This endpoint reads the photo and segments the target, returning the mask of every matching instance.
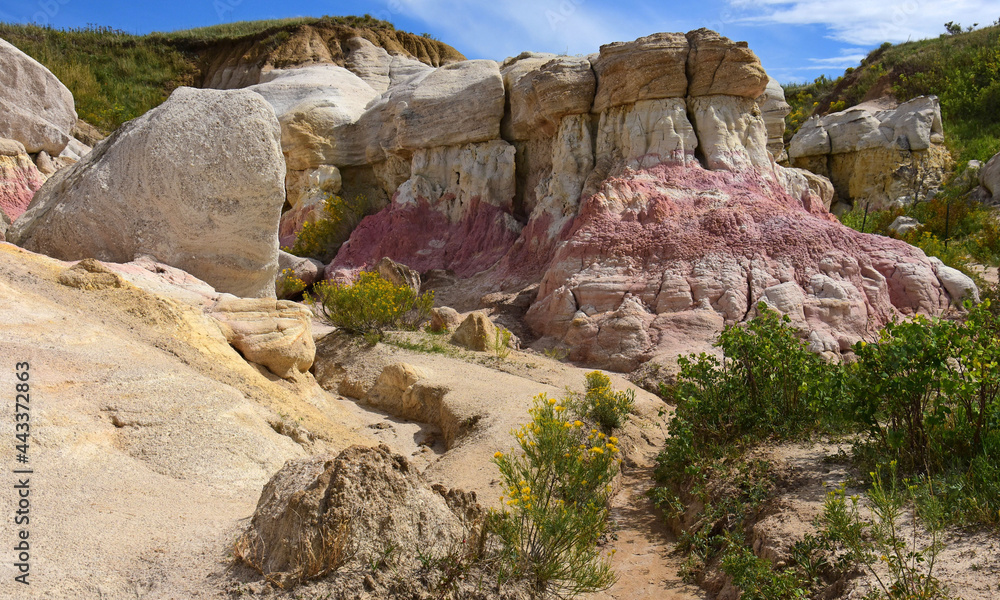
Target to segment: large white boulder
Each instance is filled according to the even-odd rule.
[[[408,152],[419,149],[459,145],[492,140],[500,138],[500,122],[504,115],[505,92],[498,64],[490,60],[469,60],[426,71],[419,72],[389,89],[364,115],[358,126],[368,140],[368,163],[382,159],[386,152]]]
[[[248,88],[264,97],[272,105],[281,125],[283,149],[289,170],[306,170],[325,164],[362,164],[366,162],[364,138],[356,134],[353,127],[370,103],[379,96],[378,92],[350,70],[334,65],[316,65],[295,69],[276,69],[263,74],[261,83]]]
[[[43,150],[54,156],[59,155],[71,139],[71,131],[77,119],[72,93],[45,67],[6,41],[0,39],[0,138],[9,138],[21,142],[28,153],[36,153]]]
[[[245,90],[200,90],[182,87],[175,90],[165,103],[123,126],[72,167],[59,171],[37,193],[26,213],[8,230],[8,240],[31,250],[64,260],[89,258],[124,263],[143,253],[192,274],[221,291],[244,297],[273,297],[278,245],[278,223],[284,199],[285,166],[281,154],[279,125],[271,106],[256,93]]]

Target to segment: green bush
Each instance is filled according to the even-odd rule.
[[[821,537],[829,549],[838,553],[841,570],[847,571],[860,567],[874,578],[878,589],[866,595],[867,600],[948,600],[952,597],[934,575],[936,558],[943,546],[941,542],[943,522],[942,506],[936,502],[919,502],[913,495],[914,487],[899,483],[895,463],[891,462],[885,479],[879,471],[871,472],[872,484],[867,496],[871,517],[863,517],[859,509],[860,497],[847,498],[843,487],[828,493],[821,516],[817,520]],[[918,547],[916,533],[920,524],[930,532],[931,540],[926,546]],[[912,514],[907,532],[902,526],[902,518],[908,507]]]
[[[690,524],[680,537],[680,548],[689,553],[686,574],[695,575],[715,558],[746,598],[802,598],[815,595],[858,566],[889,574],[873,598],[936,600],[949,597],[933,576],[933,561],[939,547],[939,531],[947,523],[1000,525],[1000,468],[995,459],[1000,450],[1000,314],[988,297],[997,291],[987,288],[981,305],[966,304],[964,321],[920,317],[886,326],[874,343],[859,342],[853,347],[855,360],[845,365],[832,365],[807,352],[787,321],[761,305],[759,317],[744,325],[727,327],[720,337],[721,359],[708,355],[682,358],[676,383],[660,391],[677,405],[655,475],[658,482],[651,495],[668,516]],[[772,494],[773,480],[769,465],[751,450],[768,441],[793,439],[812,434],[853,433],[855,464],[871,471],[873,480],[868,495],[874,518],[860,518],[855,498],[848,505],[842,493],[831,496],[818,532],[794,546],[789,563],[775,567],[748,550],[747,526]],[[921,548],[909,545],[896,524],[905,508],[932,534],[931,545]],[[690,505],[701,507],[691,516]]]
[[[674,386],[661,388],[662,394],[678,406],[670,429],[695,444],[690,450],[699,456],[712,454],[707,448],[770,439],[789,439],[817,429],[837,412],[829,409],[836,403],[843,388],[841,370],[810,351],[798,336],[787,315],[782,316],[763,303],[759,303],[757,317],[747,323],[725,327],[716,345],[722,349],[723,359],[707,354],[679,358],[680,373]]]
[[[418,296],[409,286],[392,284],[376,273],[362,272],[353,284],[344,285],[322,281],[313,286],[312,295],[307,295],[307,301],[317,307],[322,317],[332,324],[351,333],[360,334],[380,339],[385,330],[399,327],[416,328],[422,321],[426,320],[433,305],[434,297],[433,291]]]
[[[851,376],[851,389],[856,419],[869,433],[867,444],[878,456],[898,461],[904,472],[942,473],[953,468],[966,469],[973,458],[982,454],[990,441],[1000,442],[1000,321],[990,311],[988,300],[986,305],[972,308],[965,322],[917,317],[910,321],[888,324],[875,344],[858,343],[854,349],[858,359]]]
[[[571,399],[570,403],[572,410],[582,417],[596,421],[605,432],[610,432],[625,425],[635,405],[635,395],[632,389],[617,391],[612,390],[610,378],[597,370],[586,374],[585,393],[581,396]]]
[[[286,250],[295,256],[314,258],[326,263],[333,259],[342,244],[347,241],[353,231],[364,217],[376,212],[376,206],[364,195],[358,195],[351,202],[337,195],[328,194],[323,201],[323,207],[317,220],[306,222],[296,237],[295,244]]]
[[[500,541],[500,562],[504,577],[529,579],[538,592],[563,597],[609,588],[616,580],[607,557],[603,557],[597,545],[605,529],[612,480],[621,468],[616,438],[586,428],[582,422],[566,420],[566,403],[540,393],[534,400],[531,422],[514,432],[521,452],[495,453],[493,461],[499,468],[503,482],[505,509],[490,513],[488,528]]]

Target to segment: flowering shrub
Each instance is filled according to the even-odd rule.
[[[490,514],[490,529],[501,541],[501,558],[509,576],[530,578],[538,591],[559,596],[567,596],[608,588],[616,579],[609,565],[609,555],[603,558],[596,545],[605,528],[612,479],[618,471],[620,462],[617,438],[589,429],[580,421],[567,421],[565,403],[540,393],[529,411],[532,421],[514,432],[521,450],[520,454],[496,452],[493,461],[499,468],[504,484],[504,509]]]
[[[294,269],[287,268],[281,271],[275,281],[275,289],[277,298],[290,298],[305,290],[307,286],[303,280],[295,276]]]
[[[376,273],[362,272],[354,284],[344,285],[322,281],[313,286],[313,296],[308,296],[307,301],[319,308],[321,315],[332,324],[351,333],[375,336],[379,338],[386,329],[405,327],[414,328],[427,318],[433,305],[434,295],[431,291],[419,296],[407,285],[394,285]]]
[[[609,432],[616,428],[622,427],[627,421],[635,403],[635,397],[634,390],[612,391],[611,382],[608,376],[598,371],[594,371],[586,374],[586,393],[573,404],[572,408],[583,417],[595,420],[604,430]]]
[[[324,200],[320,218],[313,222],[306,222],[297,235],[294,245],[286,250],[295,256],[316,258],[325,263],[332,259],[341,245],[347,240],[354,229],[364,217],[375,212],[375,206],[363,195],[357,196],[352,202],[335,195],[327,195]]]

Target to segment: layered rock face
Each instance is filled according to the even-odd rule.
[[[804,124],[792,139],[788,152],[792,165],[829,177],[833,183],[840,201],[873,209],[883,208],[895,203],[905,204],[924,199],[932,192],[940,188],[951,163],[951,157],[944,145],[940,106],[936,96],[915,98],[891,110],[860,105],[847,110],[811,119]]]
[[[285,168],[281,153],[279,125],[269,104],[254,92],[177,89],[165,103],[122,127],[74,166],[56,173],[38,192],[27,211],[8,230],[8,240],[31,250],[64,260],[92,258],[125,264],[138,255],[149,255],[200,278],[218,290],[244,297],[274,297],[274,278],[277,270],[278,222],[284,198],[283,183]]]
[[[600,53],[583,58],[526,53],[497,65],[474,60],[396,80],[353,123],[330,128],[322,156],[339,168],[361,168],[365,160],[393,200],[384,210],[363,220],[327,270],[328,275],[369,267],[386,255],[419,271],[447,268],[483,287],[514,289],[541,281],[525,320],[534,331],[573,348],[573,358],[594,365],[626,370],[654,357],[669,363],[678,353],[706,350],[725,324],[750,319],[761,300],[792,316],[817,351],[837,354],[896,315],[945,310],[972,282],[943,284],[954,275],[904,243],[856,233],[841,226],[829,213],[835,187],[822,175],[776,166],[774,152],[780,153],[780,122],[788,108],[780,91],[745,44],[733,42],[705,29],[685,34],[664,33],[602,47]],[[940,118],[933,100],[878,117],[868,144],[877,133],[912,152],[934,153],[939,142]],[[298,150],[298,144],[285,148],[287,157]]]

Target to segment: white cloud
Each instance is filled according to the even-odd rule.
[[[829,28],[833,39],[857,45],[872,46],[885,41],[896,42],[934,37],[944,32],[943,24],[948,21],[958,21],[967,26],[977,22],[982,26],[993,22],[1000,17],[1000,8],[995,0],[760,0],[728,0],[731,6],[742,14],[741,22],[772,24],[801,25],[823,25]]]
[[[858,66],[861,60],[865,58],[867,54],[851,54],[836,57],[822,58],[809,58],[808,61],[813,65],[806,67],[799,67],[805,69],[814,69],[843,68]]]
[[[579,54],[596,52],[600,44],[621,39],[627,39],[631,28],[627,22],[609,12],[602,12],[595,3],[584,0],[514,0],[483,2],[471,2],[459,0],[396,0],[388,4],[407,16],[421,21],[441,32],[440,37],[469,54],[501,60],[506,56],[530,50]]]

